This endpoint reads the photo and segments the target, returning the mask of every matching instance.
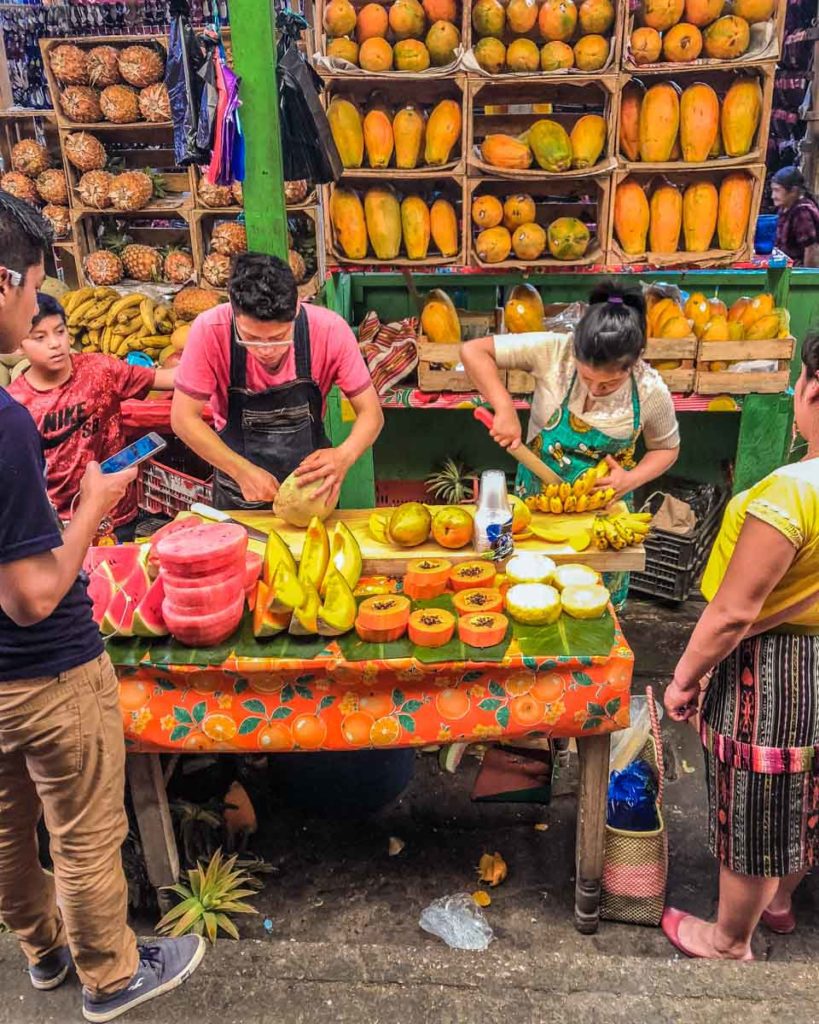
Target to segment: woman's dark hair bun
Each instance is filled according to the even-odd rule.
[[[574,352],[579,361],[594,366],[613,366],[630,367],[639,360],[646,346],[646,310],[642,291],[638,288],[622,288],[610,281],[604,281],[594,288],[589,298],[589,308],[574,332]]]

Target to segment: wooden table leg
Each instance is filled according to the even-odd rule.
[[[577,929],[583,934],[594,934],[598,927],[604,852],[607,792],[609,775],[610,736],[604,735],[577,738],[580,771],[577,814],[575,922]]]
[[[156,890],[160,908],[164,912],[173,901],[161,888],[176,883],[179,873],[179,859],[159,754],[130,754],[127,758],[127,773],[149,880]]]

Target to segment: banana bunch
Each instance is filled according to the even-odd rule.
[[[529,510],[555,514],[592,511],[603,508],[613,500],[615,493],[614,488],[596,489],[597,481],[608,475],[610,471],[606,461],[601,461],[598,465],[589,469],[571,484],[567,483],[546,485],[540,495],[524,499]]]
[[[641,544],[649,531],[652,517],[650,513],[642,513],[625,512],[614,515],[596,515],[592,525],[592,540],[595,547],[599,550],[613,549],[620,550],[628,546]]]
[[[177,317],[170,305],[156,302],[151,298],[140,293],[132,293],[122,296],[113,289],[104,287],[86,287],[65,294],[61,300],[66,316],[67,327],[75,344],[80,344],[82,352],[97,352],[123,358],[131,351],[142,351],[154,359],[160,359],[165,349],[170,347],[170,337],[177,324]]]

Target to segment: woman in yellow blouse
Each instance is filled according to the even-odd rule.
[[[664,697],[670,717],[680,721],[700,715],[700,731],[705,750],[711,850],[720,862],[720,895],[716,922],[708,922],[668,907],[662,927],[672,943],[689,957],[752,960],[750,940],[760,920],[773,931],[789,934],[796,926],[790,898],[805,874],[819,862],[819,334],[807,338],[802,349],[803,370],[795,391],[795,420],[808,445],[803,461],[780,468],[730,502],[703,579],[703,592],[710,603],[699,620]]]

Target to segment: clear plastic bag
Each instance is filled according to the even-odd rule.
[[[494,934],[481,909],[469,893],[459,893],[437,899],[422,911],[419,921],[420,928],[441,939],[451,948],[469,950],[485,950],[493,939]]]
[[[624,770],[631,762],[638,758],[650,735],[651,727],[648,702],[646,696],[637,694],[630,697],[630,727],[612,734],[611,742],[609,772]],[[662,707],[657,707],[658,717],[662,719]]]

